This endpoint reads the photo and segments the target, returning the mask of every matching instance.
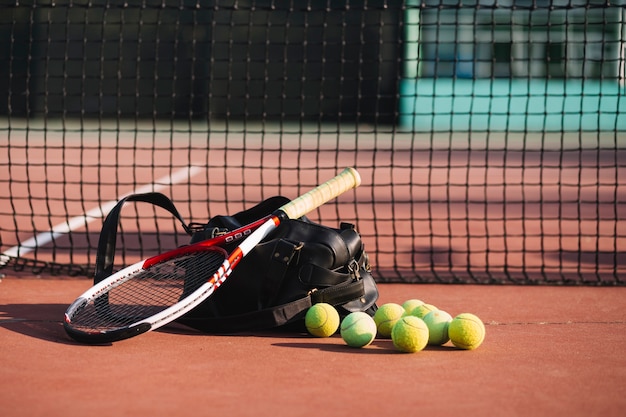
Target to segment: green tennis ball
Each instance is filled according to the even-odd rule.
[[[382,338],[390,338],[392,329],[396,322],[405,314],[405,310],[401,305],[394,303],[387,303],[380,306],[375,313],[373,317],[377,327],[377,334]]]
[[[418,306],[422,305],[425,303],[421,300],[417,299],[410,299],[405,301],[402,305],[405,311],[405,314],[409,315],[413,309],[414,309]]]
[[[338,312],[332,305],[325,303],[318,303],[309,308],[305,316],[305,326],[310,334],[317,337],[328,337],[334,334],[338,329],[340,322],[340,318]]]
[[[438,308],[431,304],[425,303],[416,307],[411,311],[410,315],[423,319],[429,312],[438,310]]]
[[[479,317],[469,313],[463,313],[456,316],[450,323],[448,327],[448,332],[450,339],[454,346],[461,349],[470,350],[478,348],[484,340],[486,331],[483,323]]]
[[[392,330],[391,336],[394,347],[401,352],[411,353],[423,350],[427,345],[429,337],[429,332],[428,328],[423,320],[414,316],[404,316],[396,323]]]
[[[376,325],[372,317],[364,312],[352,312],[345,317],[341,323],[340,332],[342,338],[348,346],[359,348],[369,345],[376,338]]]
[[[437,346],[445,344],[449,341],[448,328],[452,318],[450,314],[441,310],[436,310],[430,312],[424,316],[423,320],[429,329],[429,335],[428,344]]]

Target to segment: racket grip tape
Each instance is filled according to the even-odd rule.
[[[360,185],[361,181],[360,173],[353,168],[346,168],[338,175],[288,203],[280,208],[289,218],[294,219],[303,216],[327,202],[337,197],[343,193]]]

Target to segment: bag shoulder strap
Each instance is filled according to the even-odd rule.
[[[94,285],[112,274],[115,253],[117,232],[122,206],[127,202],[144,202],[153,204],[166,210],[180,221],[186,233],[192,235],[192,229],[185,222],[171,200],[163,194],[158,192],[148,192],[150,193],[132,194],[122,198],[108,214],[105,218],[99,238],[95,266]]]

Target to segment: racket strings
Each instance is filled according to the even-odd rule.
[[[127,327],[157,314],[175,304],[192,293],[209,280],[222,264],[225,258],[222,252],[216,251],[203,251],[185,255],[156,264],[138,272],[129,279],[111,288],[103,294],[93,299],[89,300],[70,317],[72,328],[88,332],[103,332]]]

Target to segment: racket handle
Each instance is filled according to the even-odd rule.
[[[361,181],[359,173],[353,168],[345,168],[340,174],[288,203],[283,206],[279,209],[286,213],[289,218],[293,219],[298,218],[306,214],[327,202],[337,197],[347,191],[360,185]]]

